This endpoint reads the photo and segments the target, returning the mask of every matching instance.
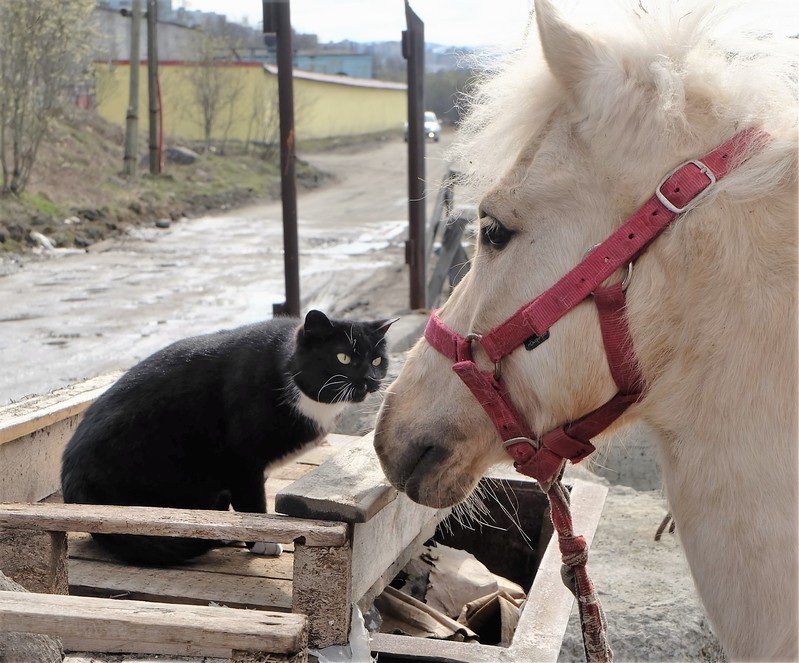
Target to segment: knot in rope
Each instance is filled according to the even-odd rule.
[[[581,535],[567,534],[559,539],[559,545],[562,557],[562,564],[572,568],[586,565],[588,558],[588,552],[585,538]]]

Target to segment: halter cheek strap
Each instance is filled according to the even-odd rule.
[[[601,284],[622,266],[632,263],[648,245],[678,216],[711,192],[715,184],[751,150],[762,148],[770,138],[765,132],[751,127],[737,134],[699,160],[688,161],[666,175],[657,187],[653,196],[604,241],[596,247],[575,267],[550,288],[515,313],[507,320],[483,335],[473,334],[462,336],[445,325],[435,310],[430,317],[424,335],[429,344],[452,361],[454,370],[484,409],[501,438],[518,471],[546,484],[567,459],[577,463],[595,450],[590,440],[606,428],[644,395],[644,383],[634,353],[625,311],[625,289],[620,283],[606,287]],[[592,294],[599,314],[601,331],[611,373],[619,391],[610,401],[579,419],[557,428],[536,439],[516,409],[501,379],[499,368],[502,359],[523,344],[530,351],[546,340],[553,324]],[[495,371],[481,371],[474,361],[471,347],[477,342],[495,366]]]

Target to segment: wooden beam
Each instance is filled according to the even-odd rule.
[[[56,422],[80,414],[120,377],[121,373],[115,373],[88,380],[39,396],[33,396],[0,408],[0,445],[44,428]]]
[[[170,536],[226,540],[289,542],[301,540],[308,546],[345,546],[348,542],[347,524],[290,518],[268,514],[255,514],[224,511],[179,509],[149,507],[43,503],[28,504],[0,504],[0,527],[72,532],[111,533]]]
[[[322,648],[334,645],[344,645],[348,642],[352,608],[349,600],[352,581],[352,551],[350,547],[327,548],[312,548],[297,544],[294,554],[294,582],[292,604],[292,612],[309,615],[309,647]]]
[[[284,653],[300,652],[307,644],[307,620],[305,615],[262,611],[240,610],[211,606],[193,606],[41,594],[0,591],[0,630],[40,633],[61,638],[65,648],[75,651],[89,651],[174,654],[201,656],[231,656],[233,650]]]
[[[55,532],[19,529],[0,529],[0,569],[7,576],[20,585],[33,592],[68,594],[67,541],[66,532]]]
[[[368,522],[353,525],[352,561],[352,587],[351,602],[356,603],[381,579],[388,568],[392,567],[397,559],[406,555],[409,559],[413,552],[406,549],[416,540],[421,531],[429,532],[428,536],[432,536],[439,521],[449,514],[450,508],[439,510],[416,503],[403,494],[387,506]]]
[[[0,474],[0,502],[34,502],[45,498],[60,488],[61,457],[64,447],[74,432],[87,407],[118,379],[118,373],[92,379],[54,391],[46,395],[30,397],[0,408],[0,467],[4,469]]]
[[[373,432],[343,447],[317,468],[278,491],[275,500],[275,510],[299,518],[310,518],[351,523],[366,522],[397,497],[397,492],[386,479],[381,469],[373,447]]]

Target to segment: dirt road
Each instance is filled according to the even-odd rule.
[[[55,255],[24,262],[20,270],[0,277],[0,405],[33,393],[41,393],[82,379],[125,368],[175,339],[271,317],[272,304],[284,301],[282,215],[280,202],[175,223],[168,230],[133,228],[125,237],[102,244],[86,254]],[[407,146],[400,138],[301,156],[336,177],[323,188],[301,194],[298,203],[302,308],[317,307],[334,314],[369,317],[392,314],[408,304],[404,243],[407,233]],[[446,169],[443,157],[447,136],[439,143],[427,143],[427,180],[435,187]]]

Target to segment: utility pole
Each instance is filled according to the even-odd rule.
[[[286,298],[285,304],[275,304],[272,311],[276,315],[300,316],[300,292],[297,217],[297,200],[295,170],[295,138],[293,92],[293,63],[292,38],[289,0],[263,0],[263,29],[265,34],[275,34],[277,43],[278,93],[281,179],[281,195],[283,215],[284,263]]]
[[[408,28],[402,34],[402,52],[407,62],[408,136],[408,187],[409,209],[409,238],[406,244],[406,262],[409,266],[410,284],[410,309],[422,309],[427,307],[426,266],[427,257],[426,246],[426,202],[424,186],[425,178],[425,139],[423,131],[424,115],[424,24],[405,0],[406,19]]]
[[[154,175],[161,173],[161,165],[159,135],[159,118],[161,110],[159,101],[158,86],[158,62],[157,39],[158,5],[157,0],[147,0],[148,4],[147,11],[147,32],[148,69],[149,129],[149,151],[150,173]]]
[[[138,152],[137,148],[138,136],[138,121],[139,77],[140,45],[141,0],[132,0],[130,57],[129,72],[129,104],[126,117],[126,128],[124,162],[124,174],[131,177],[136,175]]]

